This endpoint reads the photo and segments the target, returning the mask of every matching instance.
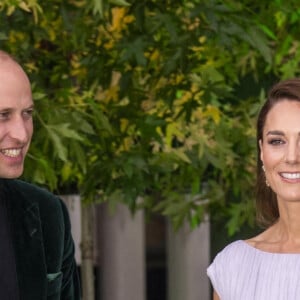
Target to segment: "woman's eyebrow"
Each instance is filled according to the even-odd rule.
[[[272,131],[268,131],[266,135],[277,135],[284,136],[285,135],[282,131],[276,130],[270,130]]]

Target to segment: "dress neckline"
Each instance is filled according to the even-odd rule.
[[[293,252],[271,252],[259,249],[251,245],[244,240],[238,240],[238,242],[242,243],[244,245],[248,248],[258,253],[272,255],[285,256],[283,255],[290,256],[296,256],[300,255],[300,251],[299,253]]]

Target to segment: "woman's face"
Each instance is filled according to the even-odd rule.
[[[265,125],[263,129],[263,139],[259,141],[261,153],[261,159],[265,169],[266,178],[270,186],[277,196],[278,200],[291,201],[300,201],[300,102],[288,100],[282,100],[273,106],[267,115]]]

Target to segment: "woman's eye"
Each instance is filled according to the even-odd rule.
[[[279,145],[284,144],[284,141],[281,139],[272,139],[267,142],[271,145]]]

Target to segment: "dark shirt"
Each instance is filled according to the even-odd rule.
[[[0,300],[18,300],[18,289],[16,272],[15,261],[14,253],[12,243],[12,233],[10,224],[9,219],[8,199],[1,193],[0,198]]]

